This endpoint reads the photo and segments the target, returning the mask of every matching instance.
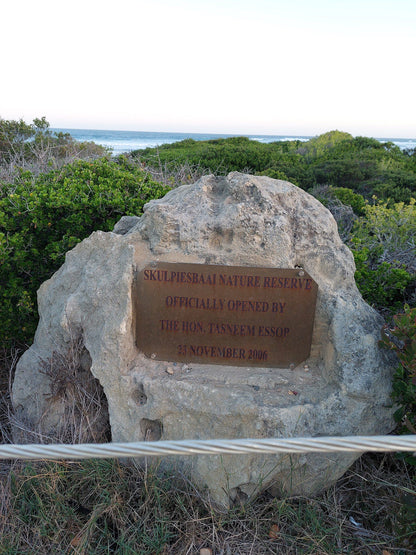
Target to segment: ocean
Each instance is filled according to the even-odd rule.
[[[77,141],[92,141],[103,146],[111,148],[115,155],[134,150],[157,146],[168,143],[172,143],[190,138],[197,141],[231,137],[234,136],[243,136],[239,134],[234,135],[228,134],[177,133],[161,132],[120,131],[112,130],[62,129],[64,128],[56,128],[51,131],[70,133]],[[311,136],[295,135],[257,135],[246,135],[249,139],[258,141],[264,143],[268,143],[278,141],[295,140],[306,141],[312,138]],[[390,141],[397,145],[402,149],[416,148],[416,139],[386,138],[377,138],[382,142]]]

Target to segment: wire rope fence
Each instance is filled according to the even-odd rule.
[[[298,438],[238,439],[190,440],[145,441],[124,443],[46,444],[0,444],[0,459],[25,459],[29,460],[106,458],[147,457],[207,455],[262,454],[322,452],[412,452],[416,453],[416,435],[407,435],[403,436],[358,436]]]

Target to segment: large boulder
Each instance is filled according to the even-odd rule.
[[[337,226],[329,211],[313,197],[288,182],[231,172],[227,177],[204,176],[197,183],[172,190],[162,199],[149,202],[141,218],[123,218],[111,233],[96,232],[67,253],[64,265],[38,291],[40,320],[33,345],[23,354],[17,366],[13,389],[13,403],[19,416],[51,435],[62,419],[62,405],[53,394],[52,373],[44,369],[55,357],[68,359],[74,341],[82,344],[83,372],[91,373],[104,390],[113,441],[188,439],[290,437],[333,435],[384,434],[393,429],[390,395],[392,363],[377,345],[383,321],[363,300],[355,284],[353,255],[338,237]],[[135,278],[142,269],[153,262],[174,262],[236,266],[283,268],[302,267],[319,286],[310,358],[294,369],[185,363],[148,359],[135,345],[135,320],[142,316],[135,313]],[[225,506],[235,499],[245,499],[268,487],[275,492],[312,495],[335,482],[356,458],[356,454],[313,454],[296,456],[268,455],[198,456],[164,461],[164,465],[180,464],[202,490],[205,486],[214,501]]]

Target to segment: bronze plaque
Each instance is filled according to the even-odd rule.
[[[136,304],[137,346],[147,356],[154,359],[189,363],[203,363],[239,366],[286,367],[292,364],[298,364],[308,358],[310,351],[318,285],[303,269],[283,269],[158,262],[149,265],[138,274]]]

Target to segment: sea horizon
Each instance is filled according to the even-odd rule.
[[[246,137],[252,140],[266,143],[297,140],[305,142],[318,135],[284,134],[279,135],[259,134],[227,133],[197,133],[175,132],[132,131],[124,130],[104,130],[73,128],[51,128],[51,131],[58,132],[68,133],[76,140],[81,141],[94,142],[112,150],[113,154],[117,155],[135,150],[145,149],[181,141],[187,139],[192,139],[198,141],[235,137]],[[407,149],[416,148],[416,139],[392,137],[370,137],[382,142],[391,142],[403,149]]]

